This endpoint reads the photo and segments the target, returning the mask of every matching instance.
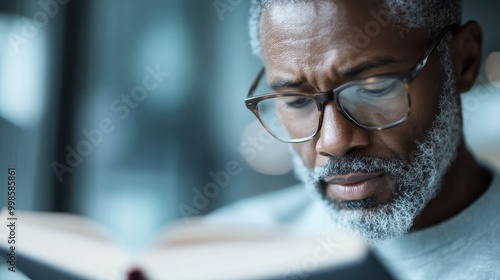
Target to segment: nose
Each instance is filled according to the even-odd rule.
[[[367,130],[358,126],[352,122],[338,110],[333,102],[327,102],[324,106],[322,127],[319,132],[319,137],[316,143],[316,152],[325,157],[342,156],[352,151],[364,148],[368,146],[370,142],[370,136]]]

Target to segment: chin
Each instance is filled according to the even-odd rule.
[[[380,209],[384,204],[379,203],[376,196],[372,196],[364,199],[354,200],[348,200],[338,199],[326,198],[330,206],[334,208],[340,210],[346,210],[369,211],[376,211]]]

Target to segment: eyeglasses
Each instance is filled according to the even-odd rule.
[[[415,79],[425,66],[430,56],[440,43],[448,32],[457,28],[459,24],[453,24],[442,29],[427,51],[414,68],[407,73],[385,74],[352,81],[326,92],[312,93],[297,92],[271,93],[258,96],[253,96],[265,72],[265,67],[260,72],[252,85],[245,101],[246,107],[252,111],[269,133],[282,142],[295,143],[305,142],[313,138],[319,131],[322,125],[324,102],[333,101],[340,112],[348,119],[360,127],[370,130],[380,130],[390,128],[398,125],[406,120],[410,114],[411,102],[409,92],[409,84]]]

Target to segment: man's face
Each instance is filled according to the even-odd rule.
[[[359,232],[371,242],[399,235],[409,230],[414,219],[427,203],[437,192],[441,178],[455,155],[460,133],[459,121],[455,118],[457,106],[450,62],[447,62],[448,72],[443,74],[439,57],[435,51],[421,74],[410,84],[411,114],[405,122],[393,128],[379,131],[366,130],[354,124],[341,114],[333,102],[325,103],[321,131],[310,141],[295,145],[296,157],[296,170],[301,178],[328,206],[333,218],[339,225]],[[391,23],[387,25],[384,20],[391,17],[386,13],[381,19],[382,8],[371,1],[328,1],[272,6],[264,10],[262,18],[261,39],[268,83],[287,85],[274,91],[325,92],[351,80],[387,73],[405,73],[411,70],[424,54],[431,41],[418,32],[401,33],[401,29]]]

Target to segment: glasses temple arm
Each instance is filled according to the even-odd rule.
[[[254,81],[248,93],[247,98],[251,97],[253,93],[256,89],[261,79],[265,72],[265,68],[263,66],[262,68]]]
[[[439,34],[432,44],[423,57],[417,65],[411,72],[411,78],[412,80],[419,74],[426,64],[429,58],[432,53],[437,47],[441,42],[446,35],[451,31],[457,29],[461,25],[457,24],[451,24],[443,29]]]

